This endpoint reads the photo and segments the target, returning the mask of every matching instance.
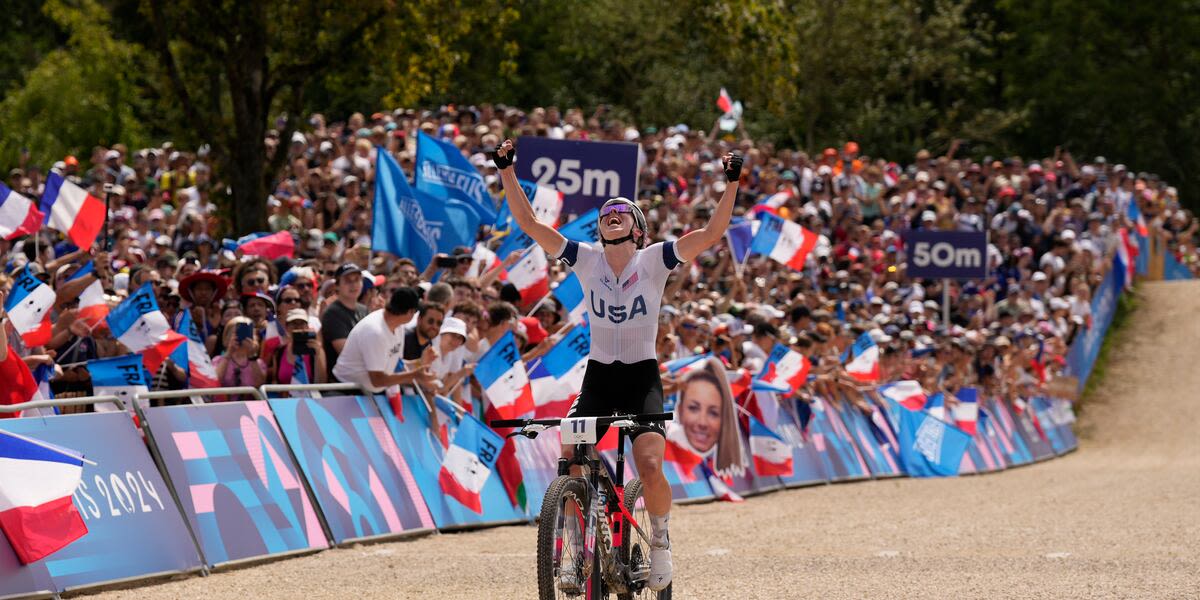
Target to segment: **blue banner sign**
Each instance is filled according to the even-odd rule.
[[[905,233],[904,237],[908,251],[907,274],[911,278],[983,279],[987,274],[987,241],[986,234],[982,232],[911,230]]]
[[[523,136],[518,139],[516,169],[519,178],[554,188],[564,195],[563,210],[564,214],[581,214],[592,208],[597,208],[610,198],[622,196],[636,201],[639,145],[634,143],[557,140],[540,137]]]

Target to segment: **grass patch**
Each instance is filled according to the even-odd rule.
[[[1107,374],[1107,368],[1108,357],[1113,348],[1121,343],[1128,331],[1127,325],[1130,317],[1139,304],[1138,294],[1126,292],[1119,296],[1113,319],[1107,331],[1100,350],[1083,392],[1076,406],[1077,414],[1081,413],[1093,390],[1104,384]]]

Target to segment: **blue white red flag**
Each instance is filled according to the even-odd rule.
[[[77,312],[77,318],[84,321],[88,325],[89,329],[93,329],[105,320],[109,312],[109,307],[105,297],[103,287],[99,280],[95,278],[82,292],[79,297],[79,304]],[[90,261],[72,275],[69,280],[75,280],[95,273],[94,263]]]
[[[118,357],[88,361],[86,366],[91,378],[93,395],[116,396],[123,402],[127,410],[132,411],[136,394],[148,392],[149,384],[141,356],[134,354],[126,354]],[[109,403],[98,403],[94,406],[97,412],[110,412],[118,409]]]
[[[880,378],[879,349],[869,333],[864,332],[846,352],[841,359],[845,362],[845,371],[855,380],[863,382],[877,382]]]
[[[188,384],[194,388],[206,388],[219,387],[219,380],[214,366],[206,349],[205,342],[191,316],[190,311],[184,310],[179,326],[180,331],[188,339],[171,355],[174,362],[184,368],[188,378]],[[181,350],[186,353],[183,361],[176,358]]]
[[[741,502],[745,500],[731,488],[730,483],[715,473],[708,464],[707,461],[702,461],[700,465],[714,494],[715,499],[719,501],[734,502]]]
[[[913,411],[901,406],[895,406],[899,414],[899,454],[903,471],[913,477],[957,476],[971,438],[968,434],[925,411]]]
[[[959,402],[952,409],[952,416],[954,424],[971,436],[975,436],[978,430],[979,411],[978,396],[978,389],[971,387],[966,387],[959,390],[955,395]]]
[[[44,442],[5,431],[0,431],[0,526],[21,563],[31,564],[57,551],[86,534],[88,530],[72,500],[72,496],[81,479],[84,459],[79,453]]]
[[[34,276],[26,265],[17,274],[4,304],[5,310],[8,314],[14,328],[28,347],[43,346],[50,341],[52,332],[51,311],[56,299],[56,295],[53,289]]]
[[[587,327],[576,326],[559,341],[537,362],[530,367],[529,375],[535,407],[535,418],[560,418],[564,417],[581,389],[590,346],[590,335]]]
[[[781,344],[776,344],[762,370],[756,377],[753,387],[756,391],[773,391],[786,394],[793,393],[806,383],[810,366],[809,360],[803,355]]]
[[[422,132],[418,132],[414,186],[420,191],[441,202],[462,201],[474,211],[478,222],[495,223],[497,219],[497,209],[487,189],[487,185],[482,176],[454,144],[444,142]]]
[[[516,286],[521,295],[521,306],[528,308],[546,296],[549,292],[549,264],[544,251],[538,247],[527,249],[523,257],[506,270],[506,280]]]
[[[802,271],[809,253],[815,248],[818,238],[817,234],[803,228],[799,224],[765,212],[761,217],[758,229],[751,243],[751,252],[767,256],[797,271]]]
[[[458,415],[459,411],[455,410],[453,401],[448,398],[441,396],[434,396],[434,407],[439,425],[437,433],[439,441],[444,449],[448,449],[450,445],[450,441],[457,430],[458,425],[461,420]]]
[[[495,411],[497,419],[514,419],[533,411],[535,407],[530,381],[512,332],[508,332],[495,343],[484,355],[477,364],[474,374],[483,389],[484,394],[491,408]]]
[[[749,424],[749,444],[755,472],[758,476],[793,476],[793,454],[789,445],[778,435],[753,416],[748,416]]]
[[[151,372],[156,372],[163,362],[186,338],[172,329],[158,306],[151,284],[146,283],[118,306],[110,312],[106,320],[112,335],[133,353],[141,353],[146,369]]]
[[[944,394],[941,392],[937,392],[929,397],[924,409],[927,413],[936,418],[943,421],[947,420]]]
[[[887,399],[897,403],[910,410],[920,410],[926,406],[927,395],[918,382],[910,380],[904,380],[879,387],[879,392]]]
[[[749,257],[751,250],[751,245],[754,235],[756,222],[739,217],[733,217],[730,225],[727,229],[725,236],[736,265],[743,265]]]
[[[13,191],[2,183],[0,183],[0,237],[6,240],[35,233],[41,228],[44,216],[35,203],[28,198]]]
[[[477,514],[482,514],[481,492],[496,463],[505,440],[472,415],[464,414],[461,421],[458,425],[452,442],[446,450],[439,474],[439,483],[443,492]]]
[[[1127,209],[1127,215],[1132,222],[1135,223],[1138,234],[1144,237],[1149,235],[1149,231],[1145,219],[1140,209],[1136,195],[1131,198]]]
[[[732,111],[734,106],[731,97],[725,88],[721,86],[717,101],[717,107],[724,113],[728,113]]]
[[[58,172],[51,172],[47,178],[43,195],[40,201],[40,210],[44,215],[43,223],[65,235],[78,248],[90,248],[103,227],[105,222],[106,210],[105,203],[75,184],[65,179]]]

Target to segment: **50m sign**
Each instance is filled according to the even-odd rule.
[[[988,251],[986,234],[981,232],[913,230],[905,232],[904,237],[908,252],[907,275],[912,278],[983,279],[987,274],[987,261]]]
[[[580,214],[618,195],[635,200],[637,193],[638,158],[639,145],[631,143],[561,140],[527,136],[518,138],[516,168],[518,177],[551,187],[562,193],[564,198],[563,212],[570,214]]]

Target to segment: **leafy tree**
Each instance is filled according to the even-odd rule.
[[[61,0],[48,0],[43,7],[44,14],[59,28],[68,33],[67,45],[49,52],[27,75],[25,84],[9,93],[0,104],[0,162],[16,165],[22,148],[29,148],[32,163],[46,166],[70,153],[82,153],[95,145],[122,142],[135,146],[146,143],[150,135],[138,114],[145,105],[137,75],[139,71],[136,46],[113,39],[109,31],[110,16],[96,0],[81,0],[69,4]]]

